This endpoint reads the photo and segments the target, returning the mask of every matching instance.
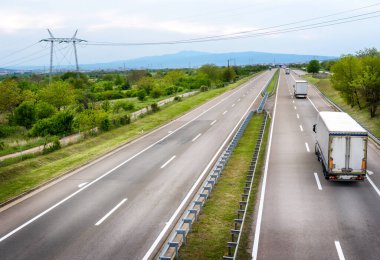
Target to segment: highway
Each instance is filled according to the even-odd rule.
[[[283,69],[280,74],[279,87],[275,102],[273,118],[273,126],[269,143],[269,151],[258,203],[256,221],[253,228],[255,233],[252,253],[253,259],[380,259],[380,152],[373,144],[369,142],[368,157],[368,169],[371,173],[365,182],[346,183],[330,182],[324,179],[321,164],[317,161],[314,151],[315,140],[312,126],[316,121],[318,111],[332,111],[331,107],[323,100],[313,87],[309,87],[307,99],[296,99],[292,97],[292,90],[291,75],[285,75]]]
[[[257,105],[260,92],[274,73],[274,70],[265,72],[239,87],[223,94],[170,123],[136,140],[76,171],[18,201],[0,209],[0,259],[144,259],[151,258],[155,248],[180,212],[180,206],[186,204],[186,200],[198,179],[211,168],[213,160],[231,135],[237,124],[242,120],[253,104]]]

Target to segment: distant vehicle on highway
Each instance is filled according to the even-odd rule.
[[[295,80],[294,83],[293,87],[294,93],[294,97],[299,98],[297,97],[302,97],[307,98],[308,82],[304,80]]]
[[[338,181],[363,181],[366,177],[367,153],[368,132],[362,127],[351,117],[347,113],[341,112],[319,112],[317,123],[313,125],[313,130],[316,134],[315,154],[316,154],[319,161],[321,161],[324,175],[327,180]]]
[[[286,75],[290,74],[290,69],[288,68],[285,69],[285,74],[288,74]]]

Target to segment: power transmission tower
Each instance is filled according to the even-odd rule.
[[[49,85],[51,82],[53,66],[53,55],[54,43],[59,43],[57,44],[64,43],[72,43],[73,45],[75,58],[77,75],[78,79],[79,77],[79,67],[77,53],[76,44],[79,42],[88,42],[85,40],[76,38],[76,37],[78,30],[75,31],[74,35],[70,38],[58,38],[54,37],[50,30],[48,28],[47,30],[50,36],[50,38],[48,38],[40,40],[40,42],[50,42],[50,49],[51,47],[50,54],[50,60],[49,79]]]

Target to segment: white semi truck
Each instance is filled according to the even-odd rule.
[[[368,132],[346,113],[342,112],[326,112],[319,112],[317,124],[313,125],[313,129],[316,138],[315,153],[318,159],[322,164],[324,175],[327,180],[336,181],[363,181],[366,177],[367,153]]]
[[[290,69],[288,68],[285,69],[285,74],[288,74],[286,75],[290,74]]]
[[[294,86],[293,84],[294,93],[294,97],[302,97],[307,98],[308,82],[304,80],[294,80]]]

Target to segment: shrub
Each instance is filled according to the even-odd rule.
[[[105,116],[101,118],[100,121],[100,129],[103,131],[108,131],[110,128],[110,121],[108,117],[109,116]]]
[[[14,119],[17,124],[25,127],[29,129],[34,123],[36,119],[36,115],[34,103],[30,101],[25,101],[19,105],[15,110],[14,115]]]
[[[37,103],[35,107],[36,115],[36,120],[50,117],[55,114],[56,110],[56,108],[52,105],[46,102],[41,101]]]
[[[125,111],[129,111],[134,109],[134,104],[130,102],[126,101],[118,101],[114,103],[113,107],[113,111],[116,113],[118,113],[120,109],[123,109]]]
[[[106,112],[108,112],[110,110],[111,106],[109,101],[107,100],[103,102],[102,101],[101,108]]]
[[[166,87],[165,90],[165,94],[167,95],[171,95],[175,93],[175,87],[173,86],[168,86],[170,87]]]
[[[146,95],[147,95],[145,90],[142,89],[137,92],[137,96],[138,100],[143,101],[145,99]]]
[[[22,131],[23,128],[25,132],[25,129],[23,127],[17,126],[4,125],[0,125],[0,138],[4,138],[15,134],[19,132],[23,132]]]
[[[182,97],[180,96],[176,96],[173,98],[175,99],[173,100],[178,102],[182,100]]]
[[[123,115],[125,116],[121,116],[119,119],[120,124],[123,125],[130,124],[131,120],[130,115]]]
[[[157,98],[161,96],[161,90],[159,88],[155,88],[150,92],[150,96],[153,98]]]
[[[203,85],[203,86],[200,87],[200,91],[203,92],[204,92],[208,91],[208,87]]]
[[[151,106],[151,110],[153,113],[159,111],[159,107],[157,103],[152,103],[154,104],[151,104],[150,108]]]
[[[57,136],[53,137],[53,139],[52,144],[45,145],[42,152],[44,154],[50,153],[54,151],[59,150],[61,147],[60,141],[58,137]]]
[[[73,121],[74,117],[71,113],[67,111],[62,111],[64,112],[60,112],[49,118],[42,119],[36,122],[36,123],[30,131],[30,135],[32,136],[36,136],[59,135],[66,135],[71,133],[73,129]]]

